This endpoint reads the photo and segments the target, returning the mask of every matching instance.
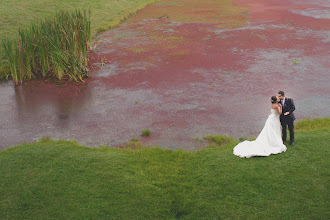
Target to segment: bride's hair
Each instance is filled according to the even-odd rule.
[[[278,102],[277,101],[277,97],[276,96],[272,96],[271,98],[271,102],[274,103]]]

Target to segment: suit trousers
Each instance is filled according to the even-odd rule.
[[[287,127],[288,127],[290,135],[290,142],[294,142],[294,122],[293,118],[289,117],[287,117],[283,120],[281,120],[282,130],[282,138],[283,142],[286,142],[287,136]]]

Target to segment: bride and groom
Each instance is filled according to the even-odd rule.
[[[265,125],[261,132],[255,141],[245,141],[235,146],[233,150],[234,155],[238,156],[242,158],[248,158],[256,156],[268,156],[272,154],[277,154],[286,151],[286,146],[282,143],[286,142],[287,134],[287,127],[289,128],[290,134],[290,143],[293,147],[294,143],[294,123],[295,117],[293,111],[295,110],[295,106],[293,100],[285,95],[283,91],[279,91],[277,96],[271,96],[271,113],[266,121]],[[281,136],[281,125],[282,127],[282,139]]]

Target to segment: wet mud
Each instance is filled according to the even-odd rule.
[[[209,134],[227,134],[237,138],[241,136],[254,137],[259,133],[270,111],[270,97],[282,89],[296,102],[296,119],[330,116],[330,61],[330,6],[328,1],[278,0],[242,0],[218,2],[209,0],[201,1],[177,0],[179,1],[161,1],[142,10],[118,28],[104,32],[97,37],[94,50],[90,54],[91,77],[80,83],[68,82],[32,81],[16,87],[10,82],[0,83],[0,147],[3,149],[11,145],[35,141],[44,136],[48,136],[55,139],[76,139],[79,143],[91,146],[118,146],[134,137],[141,139],[143,144],[152,146],[157,145],[164,148],[193,150],[201,148],[202,144],[196,139]],[[143,129],[150,129],[152,134],[148,137],[140,136]]]

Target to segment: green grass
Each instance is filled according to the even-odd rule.
[[[142,136],[149,136],[151,133],[150,129],[144,129],[141,133]]]
[[[177,2],[159,2],[161,3],[157,3],[156,5],[163,6],[182,6],[184,5],[179,5],[179,3]]]
[[[223,145],[229,144],[236,141],[235,140],[233,137],[222,135],[208,135],[204,137],[203,138],[203,139],[208,141],[208,147],[219,147]]]
[[[0,6],[0,41],[6,38],[12,40],[17,39],[19,27],[24,28],[30,25],[30,23],[38,19],[45,19],[54,16],[58,11],[63,10],[74,11],[77,9],[91,9],[91,23],[92,25],[91,30],[93,37],[97,33],[117,26],[124,20],[141,9],[157,0],[77,0],[68,0],[64,1],[60,0],[18,0],[14,1],[10,0],[2,0]],[[5,77],[4,73],[9,71],[9,67],[5,62],[3,58],[4,54],[4,50],[0,46],[0,79]]]
[[[74,142],[45,140],[32,144],[24,144],[0,152],[0,219],[174,219],[178,218],[187,219],[330,219],[328,202],[329,194],[329,156],[330,126],[306,130],[302,128],[296,132],[296,145],[288,148],[287,152],[269,157],[242,159],[233,155],[232,150],[238,141],[219,147],[190,152],[179,150],[175,151],[156,148],[117,149],[109,148],[89,148],[81,146]],[[322,123],[313,121],[316,125]]]
[[[317,118],[315,119],[306,119],[299,121],[300,122],[296,124],[295,127],[296,130],[308,130],[325,129],[330,127],[330,118]]]

